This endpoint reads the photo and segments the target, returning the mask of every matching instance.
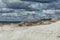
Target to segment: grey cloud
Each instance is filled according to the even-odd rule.
[[[27,1],[21,0],[20,1],[18,0],[17,1],[17,2],[12,1],[12,2],[9,3],[9,1],[4,1],[2,2],[6,3],[6,7],[8,8],[15,9],[24,9],[30,11],[34,11],[42,9],[60,9],[59,3],[60,4],[59,2],[47,3],[40,3],[36,2],[38,3],[32,2],[26,2],[31,0],[26,0]],[[38,0],[36,0],[36,1],[40,1]],[[33,2],[34,0],[32,0]],[[12,0],[10,0],[10,1],[11,1]],[[41,0],[41,1],[42,1],[43,0]],[[48,0],[46,0],[46,1],[47,1]],[[59,1],[60,0],[58,0],[58,1]]]
[[[44,3],[48,3],[56,1],[57,0],[20,0],[22,1],[26,1],[37,2]]]
[[[6,8],[2,8],[0,11],[0,13],[9,13],[16,12],[14,10]]]

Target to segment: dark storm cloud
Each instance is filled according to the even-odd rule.
[[[59,3],[60,4],[59,0],[57,1],[59,2],[54,2],[57,0],[17,0],[11,1],[13,0],[6,0],[8,1],[3,0],[3,1],[6,5],[6,8],[17,9],[24,9],[28,11],[34,11],[42,9],[60,9]],[[37,3],[39,2],[35,3],[35,1],[55,1],[52,3]],[[31,2],[27,2],[30,1],[31,1]],[[32,2],[32,1],[33,1],[34,2]]]
[[[52,3],[51,2],[48,6],[48,3],[45,9],[55,9],[53,10],[58,9],[56,10],[60,9],[60,1],[58,2],[59,1]]]
[[[14,9],[28,9],[28,5],[30,4],[19,3],[15,2],[17,3],[8,3],[6,7]]]
[[[4,8],[0,10],[0,13],[11,13],[16,11],[6,8],[6,11]]]
[[[23,1],[28,1],[35,2],[46,3],[50,3],[55,1],[57,0],[20,0]]]
[[[22,2],[14,2],[10,3],[7,3],[6,6],[7,8],[16,9],[24,9],[30,11],[34,11],[39,9],[28,7],[33,3],[28,3],[24,2],[20,3]]]

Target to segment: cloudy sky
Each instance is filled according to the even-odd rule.
[[[17,12],[19,8],[19,10],[30,11],[34,11],[39,13],[40,12],[42,11],[40,10],[59,10],[60,8],[60,0],[0,0],[0,7],[3,8],[3,7],[8,9],[12,9],[16,11],[17,9]]]
[[[37,10],[38,9],[39,10],[39,9],[60,9],[59,3],[60,4],[59,0],[56,1],[56,0],[44,0],[42,1],[42,0],[1,0],[4,3],[3,5],[5,4],[7,8],[12,8],[12,9],[27,9],[28,10],[30,9],[30,10]],[[47,1],[47,2],[44,1]],[[46,3],[49,2],[49,3]],[[52,1],[50,2],[50,1]],[[44,3],[43,3],[44,2]],[[1,4],[2,4],[2,3]]]
[[[32,17],[32,15],[30,15],[30,14],[41,14],[42,12],[43,16],[45,16],[46,14],[44,13],[53,14],[56,13],[56,11],[60,13],[60,0],[0,0],[0,11],[1,13],[12,13],[12,15],[14,16],[14,15],[17,16],[18,13],[21,15],[23,14],[23,15],[27,15],[26,17],[28,16],[28,18],[30,18],[34,20]],[[36,18],[39,19],[39,17],[37,15],[33,17],[35,17],[36,20]],[[9,15],[10,16],[11,14],[1,14],[6,16],[6,15]],[[58,9],[59,11],[57,11]],[[30,15],[29,17],[28,15]],[[38,15],[41,16],[41,15]],[[29,14],[29,13],[31,13]],[[23,17],[23,16],[22,17]],[[25,17],[24,17],[25,18]],[[6,19],[6,18],[5,19]]]

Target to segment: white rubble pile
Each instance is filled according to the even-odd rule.
[[[0,40],[60,40],[60,21],[57,22],[52,24],[46,25],[40,25],[36,26],[24,27],[18,27],[14,25],[4,25],[0,27]]]

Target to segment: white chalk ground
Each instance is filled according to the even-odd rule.
[[[14,25],[5,25],[0,27],[0,40],[60,40],[60,21],[57,22],[49,25],[43,25],[37,26],[25,27],[18,27]]]

